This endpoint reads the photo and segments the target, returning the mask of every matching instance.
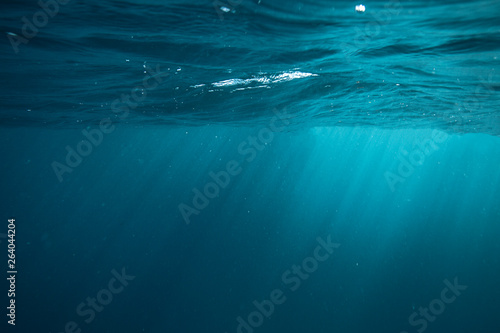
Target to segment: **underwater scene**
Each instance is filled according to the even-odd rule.
[[[2,88],[0,92],[0,245],[3,271],[1,332],[94,333],[135,332],[238,333],[433,333],[496,333],[500,331],[500,0],[385,0],[353,1],[301,0],[7,0],[0,4]]]

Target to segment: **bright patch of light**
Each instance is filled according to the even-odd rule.
[[[314,76],[319,76],[316,74],[310,73],[306,73],[295,71],[297,72],[287,72],[276,75],[272,75],[268,77],[265,76],[246,79],[231,79],[212,83],[212,86],[217,87],[223,87],[239,85],[247,85],[256,82],[262,84],[267,84],[283,82],[290,81],[296,79],[304,78]]]
[[[356,11],[359,12],[364,12],[365,10],[365,6],[361,4],[359,6],[358,4],[355,8]]]

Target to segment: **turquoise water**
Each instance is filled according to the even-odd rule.
[[[0,15],[5,38],[0,47],[4,77],[0,94],[1,212],[5,225],[0,231],[0,246],[7,255],[7,219],[16,219],[16,328],[4,321],[5,331],[82,332],[398,332],[497,332],[499,260],[500,183],[499,50],[499,1],[461,2],[382,1],[365,3],[364,14],[353,9],[360,3],[319,1],[281,2],[83,1],[59,2],[58,12],[30,38],[23,35],[23,16],[30,20],[41,8],[34,2],[5,3]],[[11,297],[2,296],[5,311]],[[12,47],[23,36],[28,42]]]

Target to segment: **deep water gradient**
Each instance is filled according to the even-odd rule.
[[[59,2],[58,11],[30,38],[23,37],[23,16],[29,23],[41,8],[35,1],[3,2],[0,14],[4,39],[0,46],[3,79],[0,94],[0,192],[0,246],[7,278],[7,219],[16,219],[16,326],[7,324],[8,282],[2,283],[2,332],[214,332],[226,333],[307,332],[330,333],[499,332],[500,266],[500,156],[499,1],[370,1],[363,14],[355,11],[356,2],[308,1],[75,1]],[[15,50],[10,42],[26,38]]]

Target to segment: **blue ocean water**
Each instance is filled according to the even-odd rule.
[[[16,277],[2,284],[2,332],[218,332],[222,333],[329,332],[499,332],[500,224],[500,1],[363,1],[364,11],[355,9],[361,2],[312,0],[299,1],[237,0],[194,1],[122,0],[3,1],[0,13],[2,84],[0,92],[1,214],[0,245],[5,277]],[[15,241],[7,229],[15,224]],[[16,260],[12,269],[8,254]]]

